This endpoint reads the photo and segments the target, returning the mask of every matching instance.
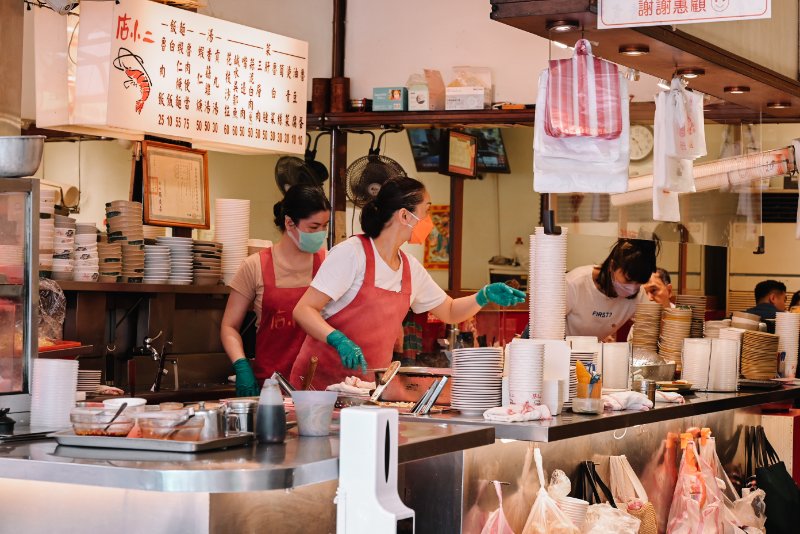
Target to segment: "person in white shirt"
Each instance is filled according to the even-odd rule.
[[[603,340],[612,335],[635,314],[636,304],[646,298],[641,286],[649,281],[652,274],[656,269],[656,258],[659,247],[658,241],[648,240],[619,239],[604,262],[600,266],[587,265],[571,270],[566,276],[566,336],[593,336]]]
[[[405,242],[423,244],[434,226],[429,215],[430,196],[421,182],[409,177],[396,177],[384,183],[375,198],[364,206],[361,213],[361,226],[366,234],[349,238],[332,249],[307,290],[294,309],[294,319],[309,334],[292,368],[290,380],[297,388],[310,368],[311,356],[319,359],[311,385],[316,389],[322,389],[353,374],[367,380],[366,369],[388,367],[397,335],[409,307],[416,313],[430,312],[446,323],[459,323],[474,315],[489,302],[507,306],[524,302],[525,294],[502,283],[488,284],[475,295],[454,299],[449,297],[436,283],[416,259],[403,253],[400,248]]]

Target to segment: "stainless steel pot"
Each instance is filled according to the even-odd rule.
[[[255,432],[255,418],[258,405],[258,400],[242,399],[236,400],[223,400],[228,414],[233,418],[238,419],[238,429],[243,432]]]
[[[41,164],[45,136],[2,136],[0,140],[0,177],[27,177],[35,174]]]

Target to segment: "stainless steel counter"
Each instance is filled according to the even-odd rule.
[[[18,479],[76,484],[114,488],[170,492],[195,492],[216,493],[261,491],[292,488],[338,479],[338,435],[316,438],[300,437],[292,429],[284,445],[255,445],[194,454],[115,450],[59,446],[54,440],[0,446],[0,478]],[[491,427],[400,422],[399,461],[403,463],[494,443],[494,432]]]
[[[548,421],[537,421],[522,423],[507,423],[489,422],[480,417],[465,417],[456,412],[449,412],[427,416],[401,416],[401,421],[441,423],[464,425],[493,426],[497,439],[510,439],[543,442],[556,441],[645,424],[740,408],[746,408],[768,403],[792,400],[800,398],[800,387],[793,386],[767,391],[744,391],[736,393],[699,393],[686,397],[686,404],[680,405],[657,403],[655,409],[643,412],[637,411],[605,412],[599,415],[587,415],[573,414],[567,411]]]

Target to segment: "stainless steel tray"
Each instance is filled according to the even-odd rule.
[[[199,452],[247,444],[253,439],[253,432],[239,432],[220,439],[204,441],[181,441],[135,438],[96,436],[78,436],[71,429],[57,432],[50,435],[61,445],[84,447],[141,450],[167,452]]]

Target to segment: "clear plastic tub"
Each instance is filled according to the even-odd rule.
[[[296,416],[299,434],[303,436],[324,436],[329,435],[333,409],[338,396],[337,392],[329,391],[293,391],[292,395]]]
[[[70,413],[70,420],[76,435],[89,436],[101,436],[126,437],[134,425],[134,421],[130,415],[124,412],[109,426],[118,409],[114,408],[89,408],[84,407],[72,409]]]
[[[136,413],[136,423],[140,429],[142,438],[151,439],[158,439],[178,441],[198,441],[204,422],[202,418],[194,416],[194,410],[189,410],[147,411]]]
[[[598,414],[602,413],[604,409],[604,404],[602,398],[572,398],[572,411],[575,413]]]

